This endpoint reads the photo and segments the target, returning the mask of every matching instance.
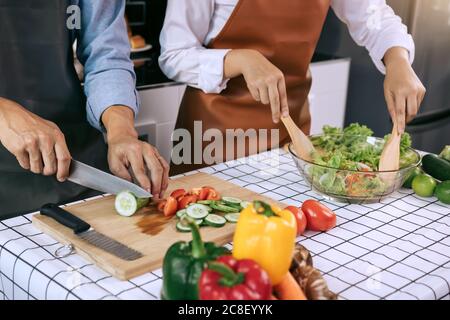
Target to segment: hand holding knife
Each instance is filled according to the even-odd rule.
[[[94,230],[89,224],[67,211],[54,204],[46,204],[41,209],[41,214],[50,217],[66,227],[72,229],[75,235],[94,246],[99,248],[127,261],[132,261],[141,258],[143,255],[139,252],[109,237]],[[140,198],[149,198],[153,195],[137,185],[130,182],[97,169],[75,160],[72,160],[68,180],[82,186],[106,193],[113,194],[117,194],[123,191],[128,190]]]

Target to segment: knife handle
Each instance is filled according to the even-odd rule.
[[[75,234],[78,234],[86,231],[90,229],[91,227],[89,224],[67,211],[54,204],[46,204],[40,209],[40,213],[45,216],[52,218],[61,224],[73,230]]]

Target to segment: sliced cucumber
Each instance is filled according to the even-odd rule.
[[[209,226],[217,228],[223,227],[226,223],[227,220],[223,217],[219,215],[214,214],[210,214],[204,219],[204,223]]]
[[[178,211],[177,212],[176,214],[177,218],[181,219],[183,216],[187,214],[186,209],[182,209]]]
[[[207,208],[209,212],[212,212],[213,210],[211,207],[205,204],[202,204],[203,205]],[[196,203],[192,203],[188,204],[188,207],[193,206],[197,204],[201,204],[202,203],[198,203],[198,202]]]
[[[240,216],[240,213],[228,213],[230,214],[226,214],[225,217],[226,220],[231,223],[237,223]]]
[[[222,197],[223,202],[227,205],[235,207],[240,207],[242,200],[239,199],[234,197]]]
[[[176,229],[181,232],[190,232],[191,230],[191,229],[185,219],[184,221],[182,216],[180,221],[176,224]],[[199,226],[201,226],[203,224],[204,220],[202,219],[194,219],[194,222]]]
[[[200,204],[194,204],[196,205],[188,206],[188,208],[186,210],[186,214],[190,217],[194,219],[202,219],[209,215],[209,209],[206,205]]]
[[[148,198],[138,198],[132,193],[128,191],[124,191],[116,195],[115,201],[115,208],[118,214],[125,217],[130,217],[135,214],[138,210],[142,208],[148,204],[149,200]]]
[[[220,212],[229,213],[236,213],[240,211],[240,208],[238,208],[221,204],[213,204],[212,203],[211,208]]]
[[[201,200],[197,202],[198,204],[209,205],[210,205],[216,202],[217,201],[211,200]]]
[[[181,232],[191,232],[191,228],[187,225],[181,222],[181,221],[176,224],[176,229]]]

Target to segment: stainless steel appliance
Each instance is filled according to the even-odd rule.
[[[414,64],[414,68],[427,89],[427,95],[422,106],[420,114],[409,129],[413,136],[414,146],[419,149],[432,152],[439,152],[445,144],[450,144],[450,0],[387,0],[389,4],[408,27],[416,43],[416,58]],[[377,135],[382,136],[391,130],[391,125],[383,95],[383,76],[377,71],[365,49],[357,46],[353,41],[348,33],[346,26],[330,11],[317,52],[326,54],[352,58],[352,64],[350,78],[346,123],[357,122],[366,124],[375,130]]]

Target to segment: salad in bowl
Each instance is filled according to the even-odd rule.
[[[312,136],[310,138],[316,150],[312,155],[312,161],[307,161],[297,156],[291,144],[289,150],[301,174],[309,182],[313,189],[319,192],[329,199],[340,202],[353,203],[369,203],[378,202],[400,188],[414,169],[420,165],[420,154],[411,147],[411,137],[406,133],[401,137],[400,169],[395,171],[377,171],[385,142],[389,139],[387,135],[384,139],[373,137],[373,131],[366,126],[355,123],[343,129],[327,126],[323,127],[323,134]]]

